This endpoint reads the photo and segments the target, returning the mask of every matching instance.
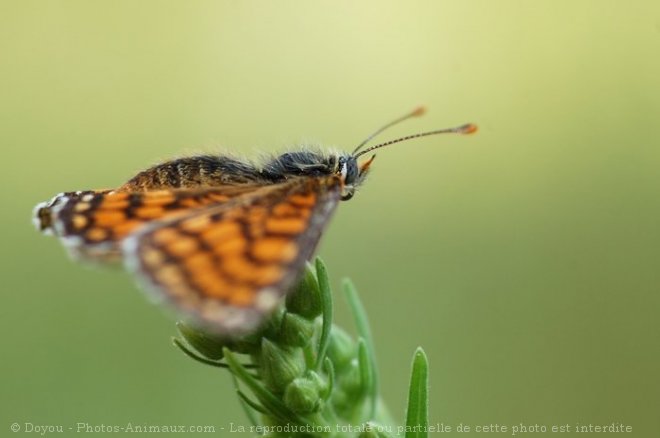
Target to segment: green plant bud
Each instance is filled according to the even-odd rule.
[[[271,339],[276,339],[279,334],[283,318],[286,313],[286,311],[283,306],[279,306],[266,320],[259,330],[247,336],[246,339],[251,340],[255,340],[260,343],[262,337],[267,337]]]
[[[359,365],[355,359],[352,364],[344,369],[344,373],[340,376],[336,376],[335,384],[332,391],[330,402],[338,415],[342,418],[348,419],[351,421],[359,421],[362,417],[361,415],[365,410],[364,399],[360,394],[361,390]]]
[[[335,386],[333,390],[330,402],[336,412],[343,418],[350,417],[345,413],[352,408],[353,400],[350,400],[348,394],[339,387]]]
[[[181,322],[177,322],[177,327],[180,333],[190,346],[191,346],[206,358],[213,360],[218,360],[223,358],[222,348],[229,345],[229,341],[221,337],[208,334],[201,330],[187,325]]]
[[[284,395],[284,404],[295,413],[306,414],[317,411],[321,405],[321,399],[317,381],[304,377],[300,377],[293,380],[286,388]]]
[[[314,334],[315,328],[314,323],[296,314],[288,313],[284,315],[279,336],[279,340],[283,343],[290,346],[303,347],[309,344]]]
[[[341,374],[346,367],[350,364],[351,360],[355,358],[357,353],[357,349],[356,344],[347,333],[337,326],[333,326],[331,332],[330,341],[327,353],[327,357],[329,357],[333,364],[337,373]]]
[[[250,355],[255,353],[259,350],[260,346],[260,339],[257,341],[253,341],[250,339],[243,339],[239,338],[231,341],[226,344],[232,351],[236,353]]]
[[[343,371],[339,379],[339,383],[342,389],[347,393],[349,397],[358,397],[362,395],[363,389],[360,366],[356,358],[349,363],[349,364]]]
[[[323,306],[323,302],[318,282],[316,278],[315,274],[311,265],[307,264],[306,268],[302,277],[298,284],[286,298],[286,307],[289,312],[297,314],[309,320],[313,320],[322,313]]]
[[[297,347],[281,347],[266,338],[262,338],[260,362],[264,384],[268,388],[275,393],[282,393],[288,384],[298,377],[302,376],[305,370],[305,362],[302,349]]]
[[[314,384],[318,392],[322,398],[326,396],[329,390],[328,381],[323,377],[316,372],[311,370],[306,372],[304,378],[305,378]]]
[[[262,338],[264,337],[277,338],[285,311],[281,308],[278,308],[257,330],[245,335],[231,340],[228,345],[232,351],[243,354],[257,354],[261,346]]]

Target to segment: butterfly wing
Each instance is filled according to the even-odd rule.
[[[233,198],[254,191],[257,187],[253,185],[241,185],[206,188],[132,192],[109,190],[70,192],[59,194],[50,201],[38,205],[35,209],[34,221],[38,229],[48,234],[53,234],[60,238],[74,257],[99,261],[114,261],[120,256],[119,242],[124,238],[146,224],[158,220],[164,219],[202,207],[221,204]]]
[[[125,240],[124,253],[128,267],[147,282],[148,289],[153,290],[158,298],[164,298],[195,323],[217,332],[235,335],[253,329],[274,309],[280,298],[294,285],[305,263],[313,254],[321,234],[340,198],[341,180],[336,176],[313,178],[294,178],[282,183],[264,187],[219,205],[214,205],[145,227]]]

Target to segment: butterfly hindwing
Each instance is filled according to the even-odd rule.
[[[116,259],[120,255],[119,242],[124,238],[146,224],[154,221],[161,220],[208,205],[219,205],[233,198],[255,190],[256,186],[248,185],[205,188],[129,192],[117,190],[107,190],[72,192],[59,194],[50,201],[39,205],[35,211],[35,221],[38,228],[44,232],[54,234],[62,240],[73,255],[80,258],[108,261]]]
[[[127,238],[124,245],[124,255],[128,265],[138,276],[147,281],[149,288],[195,322],[217,332],[235,333],[248,331],[258,325],[296,281],[305,263],[313,254],[321,234],[340,198],[341,182],[337,175],[313,178],[293,178],[281,183],[263,187],[218,205],[212,205],[166,220],[153,223]]]

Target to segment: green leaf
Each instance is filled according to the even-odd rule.
[[[353,314],[359,336],[363,339],[367,350],[370,363],[369,364],[371,372],[370,384],[367,393],[370,398],[370,409],[368,418],[373,419],[376,409],[378,398],[378,377],[374,344],[366,311],[359,297],[355,287],[349,279],[344,279],[342,284],[345,295]]]
[[[317,258],[315,263],[319,287],[323,304],[322,309],[322,326],[314,369],[319,371],[324,361],[330,340],[330,334],[332,325],[333,313],[333,306],[332,293],[325,265],[321,259]]]
[[[405,438],[426,438],[428,435],[428,360],[426,355],[420,346],[416,351],[413,359],[406,419],[406,429]]]

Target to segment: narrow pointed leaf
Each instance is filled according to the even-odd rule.
[[[327,353],[330,338],[330,334],[332,325],[333,313],[333,308],[332,293],[325,265],[321,259],[317,257],[316,262],[316,271],[323,305],[322,316],[322,326],[314,369],[319,371]]]
[[[239,401],[245,413],[252,425],[256,426],[259,424],[252,408],[259,412],[263,412],[251,405],[255,402],[253,402],[246,397],[242,392],[239,387],[238,381],[235,375],[230,373],[235,390],[239,397]]]
[[[405,438],[426,438],[428,435],[428,360],[421,346],[416,351],[413,359],[406,419],[406,429]]]
[[[335,380],[335,372],[333,364],[330,359],[326,357],[324,361],[324,365],[323,368],[328,380],[327,387],[327,392],[324,398],[326,400],[331,396],[334,388]]]
[[[366,343],[363,338],[358,338],[358,360],[360,375],[360,379],[362,390],[362,394],[367,397],[372,397],[373,379],[372,361],[371,361]],[[370,413],[368,420],[370,420],[372,415]]]
[[[268,415],[269,414],[266,409],[261,406],[247,397],[240,389],[237,393],[240,400],[244,403],[247,408],[246,413],[252,422],[255,426],[259,423],[255,423],[256,419],[252,414],[254,413],[248,408],[250,408],[264,415]]]

